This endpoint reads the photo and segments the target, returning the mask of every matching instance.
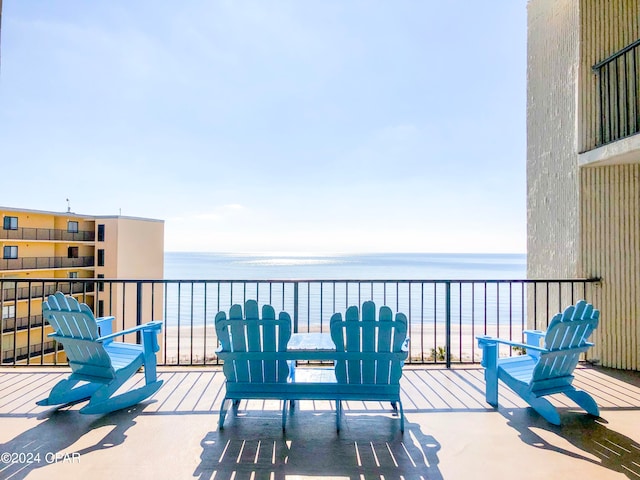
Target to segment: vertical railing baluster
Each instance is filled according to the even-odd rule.
[[[500,337],[500,288],[500,283],[496,281],[496,337]]]
[[[437,339],[437,324],[438,326],[437,317],[437,286],[436,282],[433,282],[433,318],[434,326],[433,330],[434,332],[433,336],[434,348],[433,347],[434,356],[433,354],[434,363],[437,363],[438,350]]]
[[[27,358],[26,364],[30,366],[30,361],[31,357],[29,349],[31,345],[31,319],[29,314],[27,321]],[[29,293],[29,299],[31,296],[31,282],[30,279],[27,283],[27,289]],[[18,304],[16,300],[15,304],[16,308],[15,307],[16,322],[17,320]],[[31,305],[31,301],[29,301],[28,304],[29,312]],[[14,342],[15,344],[15,337]]]
[[[475,344],[476,346],[475,337],[476,337],[475,332],[475,291],[476,283],[472,281],[471,286],[471,321],[472,343],[472,347],[471,354],[472,362],[475,362]]]
[[[307,288],[307,331],[310,332],[311,330],[311,282],[306,282]]]
[[[177,290],[178,294],[177,299],[177,346],[176,361],[177,365],[180,365],[180,355],[181,323],[181,289],[182,283],[178,281]]]
[[[207,307],[208,303],[208,282],[204,282],[203,293],[204,297],[203,306],[203,337],[204,335],[203,342],[203,364],[207,364],[207,315],[208,311]]]
[[[193,363],[193,344],[194,336],[193,338],[194,322],[194,295],[195,283],[191,281],[190,299],[191,303],[190,308],[190,353],[189,364],[192,365]]]
[[[424,282],[421,282],[421,311],[420,315],[421,321],[420,328],[420,332],[421,360],[423,364],[425,362],[424,353],[424,319],[425,321],[424,314]],[[410,348],[412,348],[412,342],[410,342]]]
[[[136,284],[136,326],[142,325],[142,310],[143,306],[142,297],[142,281],[138,281]],[[136,341],[139,345],[141,342],[142,336],[140,331],[136,331]]]
[[[458,282],[458,307],[459,323],[458,321],[459,327],[459,340],[458,338],[459,346],[459,357],[461,364],[463,361],[463,324],[462,319],[463,321],[462,304],[462,282]]]
[[[293,329],[294,333],[298,333],[299,329],[298,330],[298,325],[299,317],[298,319],[299,311],[299,282],[293,282],[294,290],[294,317],[293,319],[294,323],[294,327]],[[283,285],[283,308],[284,306],[284,283]]]
[[[324,282],[321,281],[320,284],[320,330],[321,334],[323,332],[324,318],[324,314],[323,310],[324,304]]]
[[[446,337],[445,340],[445,352],[446,368],[449,369],[451,368],[451,284],[449,280],[445,284],[445,333]]]
[[[163,363],[167,365],[167,339],[168,333],[166,313],[168,310],[168,288],[169,284],[165,283],[163,286],[164,298],[164,305],[165,319],[164,317],[165,322],[163,326],[163,336],[164,340],[163,347]],[[108,289],[111,290],[111,285]]]

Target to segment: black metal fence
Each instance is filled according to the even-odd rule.
[[[218,310],[228,311],[232,304],[242,304],[248,299],[254,299],[261,305],[270,304],[278,311],[287,311],[291,315],[295,332],[328,332],[330,317],[336,312],[344,312],[349,305],[359,305],[368,300],[406,314],[409,322],[410,344],[410,363],[453,365],[479,362],[480,356],[475,337],[479,335],[493,335],[520,341],[526,328],[544,329],[552,316],[582,298],[597,305],[598,281],[594,279],[528,280],[149,280],[75,279],[71,281],[47,279],[29,280],[0,280],[0,304],[3,314],[0,342],[4,364],[14,364],[23,359],[20,349],[36,345],[34,352],[47,351],[49,327],[41,328],[41,300],[57,290],[72,294],[92,307],[97,316],[112,315],[116,317],[114,331],[153,320],[164,320],[161,344],[160,365],[201,365],[218,363],[214,318]],[[56,354],[47,358],[36,352],[23,363],[35,365],[60,362]],[[31,293],[30,300],[23,295],[17,302],[15,292]],[[53,352],[63,347],[55,346]]]
[[[593,71],[598,75],[599,117],[600,122],[597,142],[596,146],[600,146],[640,132],[640,39],[593,66]]]

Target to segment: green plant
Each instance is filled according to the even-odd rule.
[[[431,351],[431,356],[437,361],[444,361],[446,358],[446,348],[441,346],[437,346],[436,348],[432,348]]]
[[[526,348],[518,346],[513,346],[512,349],[512,351],[516,353],[518,355],[522,355],[526,354]]]

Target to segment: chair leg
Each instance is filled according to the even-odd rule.
[[[222,401],[220,409],[219,418],[219,429],[221,430],[223,429],[223,425],[226,417],[227,410],[227,406],[228,402],[231,402],[231,399],[225,397]]]
[[[121,385],[120,381],[112,384],[102,386],[93,394],[88,405],[79,410],[81,414],[103,414],[130,407],[153,395],[162,385],[164,381],[158,381],[139,388],[114,396],[112,396]]]
[[[400,429],[401,433],[404,433],[404,415],[402,403],[400,400],[397,403],[399,407],[400,421]]]
[[[522,398],[544,418],[549,422],[555,425],[560,425],[561,423],[559,414],[555,407],[547,400],[543,398],[539,397],[528,396]]]
[[[336,428],[339,433],[341,426],[341,415],[342,411],[341,402],[340,400],[336,400]]]
[[[116,392],[137,370],[141,365],[142,362],[132,362],[131,364],[117,372],[116,377],[110,383],[103,385],[95,391],[91,398],[90,403],[81,409],[79,413],[88,414],[102,414],[129,407],[136,404],[154,394],[164,382],[162,380],[156,381],[123,393],[113,396]]]
[[[295,360],[290,360],[288,361],[287,361],[289,369],[289,373],[288,378],[289,382],[295,382],[296,363]]]
[[[283,400],[282,409],[282,428],[283,432],[285,431],[286,427],[286,418],[287,404],[288,400],[284,399],[286,400]]]
[[[48,398],[38,401],[37,404],[41,406],[57,405],[73,403],[89,399],[102,385],[98,383],[89,383],[88,384],[73,388],[80,380],[76,379],[73,376],[67,379],[62,380],[53,387],[48,397]]]
[[[484,367],[485,393],[485,397],[488,404],[497,407],[498,405],[498,345],[494,342],[483,341],[479,343],[482,348],[482,366]]]
[[[496,370],[491,370],[487,369],[485,372],[485,398],[487,403],[494,407],[498,407],[498,375]]]
[[[566,395],[581,407],[588,413],[594,416],[599,416],[599,408],[592,396],[586,392],[579,390],[574,390],[565,392]]]

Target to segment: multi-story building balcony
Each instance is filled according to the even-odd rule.
[[[13,240],[38,241],[58,241],[81,242],[91,242],[95,241],[95,231],[79,231],[75,232],[62,229],[44,228],[24,228],[20,227],[15,229],[4,229],[0,230],[0,239]]]
[[[89,293],[94,291],[95,287],[94,282],[83,282],[85,283],[62,281],[60,282],[54,281],[42,283],[34,283],[29,287],[23,286],[19,287],[11,286],[15,282],[5,282],[0,292],[1,297],[3,301],[26,300],[33,298],[41,298],[52,294],[58,291],[68,294],[74,292],[84,292]]]
[[[95,264],[95,256],[83,256],[78,258],[56,257],[27,257],[7,259],[0,259],[0,270],[36,270],[49,269],[72,268],[93,267]]]
[[[36,344],[23,347],[19,347],[15,349],[10,349],[2,352],[2,363],[20,362],[32,357],[41,357],[46,355],[55,353],[58,348],[57,346],[57,342],[53,341],[47,341],[42,344]]]
[[[597,107],[599,113],[596,117],[596,123],[595,148],[610,143],[632,136],[640,132],[640,87],[639,83],[640,73],[640,38],[592,66],[593,70],[597,78]]]
[[[43,316],[40,314],[36,314],[36,315],[24,317],[16,318],[7,318],[2,320],[2,332],[8,332],[19,331],[34,328],[43,327]]]

